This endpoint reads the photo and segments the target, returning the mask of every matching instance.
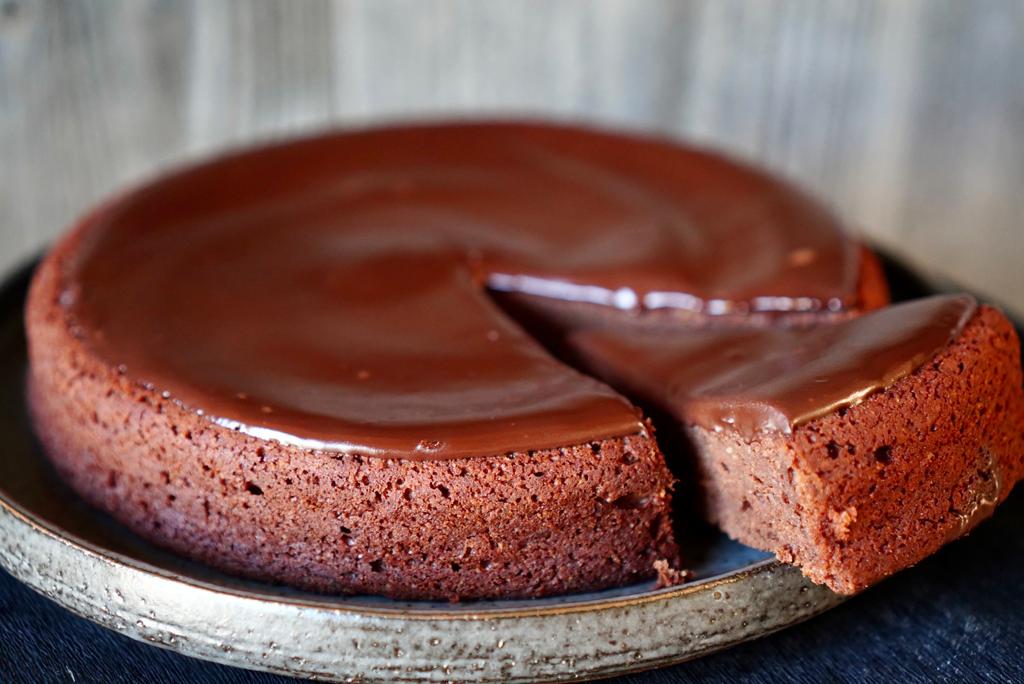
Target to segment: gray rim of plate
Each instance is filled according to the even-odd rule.
[[[676,587],[608,598],[540,602],[537,608],[519,600],[512,608],[468,605],[448,607],[373,607],[326,596],[319,600],[238,589],[168,572],[77,539],[63,530],[54,529],[5,497],[0,497],[0,562],[14,577],[75,613],[129,637],[195,657],[244,668],[337,681],[393,682],[400,681],[532,682],[598,678],[682,662],[789,626],[838,604],[843,598],[810,582],[794,568],[770,559],[712,578]]]

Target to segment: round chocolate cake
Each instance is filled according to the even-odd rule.
[[[1017,338],[1003,315],[962,295],[888,306],[887,285],[874,257],[816,203],[774,178],[724,158],[663,140],[555,125],[487,123],[393,127],[323,136],[237,154],[172,174],[115,198],[84,218],[41,263],[29,297],[30,401],[39,436],[58,471],[81,495],[153,542],[230,572],[322,591],[427,598],[529,597],[603,588],[648,578],[679,579],[686,564],[686,521],[674,519],[672,495],[698,501],[711,520],[745,543],[773,552],[839,592],[854,592],[922,558],[987,515],[1024,474],[1024,400]]]

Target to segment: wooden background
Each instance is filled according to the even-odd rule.
[[[1024,2],[1017,0],[762,2],[643,0],[422,0],[330,2],[311,0],[94,0],[0,0],[0,271],[36,252],[88,204],[121,185],[170,164],[224,147],[331,125],[431,115],[490,112],[542,114],[665,131],[730,150],[794,177],[830,202],[849,223],[918,263],[943,271],[1024,313]]]

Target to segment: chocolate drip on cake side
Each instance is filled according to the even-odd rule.
[[[682,310],[705,316],[769,311],[829,312],[858,308],[859,250],[830,215],[806,197],[767,176],[722,158],[657,140],[553,126],[492,124],[393,128],[317,138],[228,157],[171,176],[122,196],[84,220],[65,251],[63,305],[69,321],[89,349],[125,374],[233,429],[302,446],[404,458],[451,458],[548,448],[645,431],[636,408],[610,388],[557,360],[492,302],[487,289],[603,306],[614,311]]]

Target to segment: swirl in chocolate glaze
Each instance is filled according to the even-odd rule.
[[[487,288],[632,310],[682,309],[700,314],[856,309],[860,253],[829,214],[808,198],[763,174],[713,155],[657,140],[557,126],[514,124],[465,124],[401,127],[325,136],[234,155],[166,177],[108,203],[81,223],[75,260],[64,265],[65,310],[91,351],[130,376],[234,429],[303,446],[405,458],[449,458],[554,447],[644,431],[644,424],[635,407],[604,385],[559,362],[490,301]]]

